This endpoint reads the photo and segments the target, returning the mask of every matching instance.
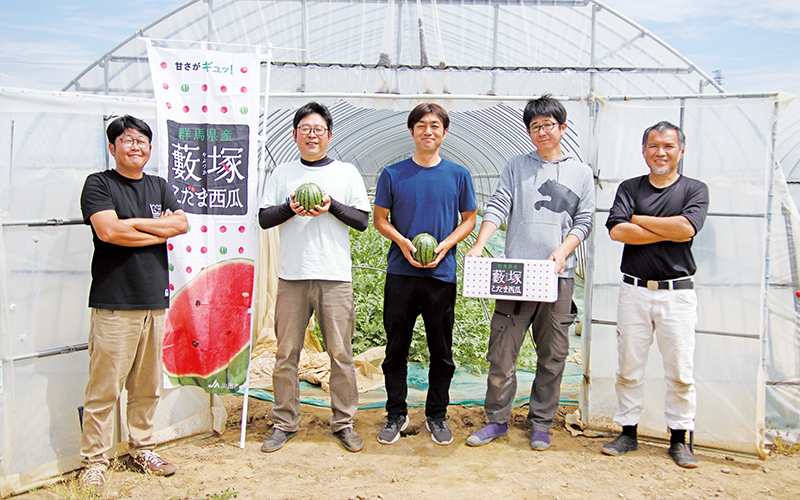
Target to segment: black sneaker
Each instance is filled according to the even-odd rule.
[[[611,442],[604,445],[601,450],[601,453],[612,456],[619,456],[624,454],[629,451],[638,450],[638,441],[626,436],[620,435]]]
[[[334,435],[340,439],[345,449],[351,452],[358,452],[363,448],[364,442],[360,435],[359,435],[349,426],[334,432]]]
[[[675,443],[669,446],[668,452],[669,456],[675,461],[675,463],[681,467],[688,468],[694,468],[698,467],[698,460],[693,454],[689,446],[685,443]]]
[[[446,422],[446,417],[434,418],[429,417],[426,421],[426,427],[431,433],[431,438],[436,444],[445,445],[452,443],[453,439],[452,432]]]
[[[379,433],[377,439],[380,444],[393,444],[399,440],[400,433],[408,428],[409,422],[407,415],[388,415],[386,423],[382,430]]]
[[[297,434],[298,431],[289,432],[277,428],[273,428],[272,434],[266,439],[262,445],[261,450],[263,452],[268,453],[276,451],[283,447],[286,442]]]

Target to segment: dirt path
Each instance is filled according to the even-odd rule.
[[[103,498],[213,500],[242,499],[482,499],[486,498],[537,499],[708,499],[800,498],[800,457],[777,455],[761,461],[698,451],[701,466],[695,470],[680,469],[669,459],[663,446],[645,444],[623,457],[605,457],[598,452],[606,439],[573,438],[564,427],[563,410],[554,428],[553,447],[547,452],[531,451],[525,409],[516,410],[509,435],[478,449],[464,445],[468,436],[486,423],[482,408],[449,407],[449,423],[454,433],[454,443],[446,447],[434,444],[425,428],[423,409],[411,408],[409,433],[393,446],[380,445],[375,438],[384,421],[384,410],[359,410],[355,428],[367,441],[361,453],[345,452],[326,424],[330,414],[328,409],[303,406],[301,431],[279,451],[268,455],[259,451],[271,428],[270,403],[250,399],[246,448],[238,449],[242,397],[230,396],[224,398],[229,413],[228,428],[222,435],[162,449],[161,454],[180,468],[176,475],[166,479],[125,472],[112,473]],[[22,495],[19,499],[77,498],[74,488],[61,484]]]

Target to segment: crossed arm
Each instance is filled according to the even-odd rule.
[[[100,240],[112,244],[129,247],[140,247],[163,243],[170,237],[186,233],[188,229],[188,223],[183,210],[172,211],[168,209],[158,218],[141,218],[119,219],[115,210],[104,210],[91,215],[90,221]]]
[[[411,241],[400,233],[388,220],[390,210],[385,208],[375,205],[373,215],[373,225],[383,236],[395,242],[401,250],[403,254],[410,264],[415,267],[426,268],[435,268],[451,248],[466,237],[474,228],[476,221],[476,210],[461,212],[461,221],[451,234],[440,243],[434,251],[437,255],[436,259],[424,267],[410,255],[416,250]]]
[[[682,242],[689,241],[696,233],[694,226],[682,215],[666,217],[661,217],[637,215],[632,215],[630,222],[622,222],[613,227],[609,233],[612,240],[633,245],[641,245],[665,241]]]

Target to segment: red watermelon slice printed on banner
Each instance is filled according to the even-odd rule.
[[[163,352],[163,364],[165,373],[174,386],[199,386],[209,393],[235,393],[246,380],[249,363],[251,332],[251,317],[249,311],[251,305],[255,267],[253,261],[248,259],[231,259],[214,264],[203,270],[173,296],[167,313]]]

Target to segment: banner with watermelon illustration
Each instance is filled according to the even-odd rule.
[[[211,393],[233,393],[246,383],[249,366],[251,334],[251,309],[257,244],[256,207],[257,130],[259,87],[259,59],[256,54],[160,48],[148,43],[148,54],[156,100],[158,121],[157,141],[160,175],[165,178],[187,216],[190,226],[188,233],[168,240],[171,298],[164,341],[163,356],[165,387],[198,386]]]

